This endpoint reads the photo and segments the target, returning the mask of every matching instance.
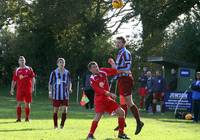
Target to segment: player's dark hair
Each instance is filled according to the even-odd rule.
[[[24,59],[25,61],[25,57],[23,56],[19,56],[19,59]]]
[[[126,41],[125,38],[121,36],[120,36],[115,39],[119,40],[123,40],[122,41],[125,45]]]
[[[57,60],[57,64],[60,60],[61,61],[65,62],[65,59],[63,58],[58,58]]]
[[[91,61],[90,63],[89,61],[88,67],[89,71],[92,66],[93,65],[97,65],[97,62],[93,61]]]

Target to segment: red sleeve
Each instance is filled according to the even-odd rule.
[[[31,78],[35,77],[35,74],[32,68],[30,68],[30,76]]]
[[[14,72],[13,70],[13,75],[12,79],[13,81],[17,81],[17,74],[16,69]]]
[[[94,90],[96,94],[105,94],[106,93],[106,89],[105,91],[104,89],[99,87],[99,82],[92,78],[90,78],[90,84],[93,89]]]
[[[100,70],[106,72],[107,74],[107,76],[113,76],[118,74],[118,71],[116,69],[112,68],[100,68]]]

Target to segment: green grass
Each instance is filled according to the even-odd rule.
[[[85,139],[89,130],[92,119],[94,115],[94,111],[86,111],[85,109],[71,101],[69,111],[68,117],[65,128],[62,130],[53,130],[52,111],[52,107],[47,97],[45,92],[39,93],[36,98],[35,96],[32,104],[31,121],[30,123],[25,123],[24,120],[20,123],[15,123],[15,108],[16,104],[15,97],[11,97],[7,96],[8,90],[4,89],[0,89],[0,140],[64,140],[81,140]],[[141,117],[145,124],[144,128],[139,136],[134,135],[135,126],[135,122],[130,113],[126,119],[128,126],[125,131],[131,139],[138,140],[196,140],[200,138],[200,123],[194,125],[191,121],[179,120],[175,120],[172,113],[168,113],[163,116],[159,114],[152,116],[142,112]],[[100,122],[95,134],[95,137],[99,140],[112,140],[116,139],[117,133],[113,131],[113,129],[117,123],[116,117],[112,117],[105,115]]]

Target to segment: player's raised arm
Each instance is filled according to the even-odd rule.
[[[109,58],[108,61],[108,62],[111,66],[112,68],[117,69],[117,67],[113,58]]]
[[[100,68],[100,70],[106,72],[107,76],[113,76],[119,74],[118,70],[113,68]]]
[[[123,73],[130,74],[132,73],[130,72],[132,71],[128,70],[130,66],[128,65],[129,67],[126,69],[119,69],[117,70],[117,74]],[[114,59],[110,58],[109,57],[108,62],[111,66],[113,69],[117,69],[117,67],[114,61]],[[128,63],[129,65],[129,61],[127,61],[127,65]]]

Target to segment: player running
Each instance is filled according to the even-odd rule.
[[[69,93],[72,92],[72,87],[70,75],[69,71],[66,69],[65,68],[65,59],[63,58],[58,58],[57,63],[58,68],[52,71],[50,75],[49,84],[49,98],[52,99],[53,107],[53,114],[54,128],[57,129],[58,127],[58,113],[59,107],[61,108],[62,112],[62,114],[60,126],[61,130],[63,128],[65,123],[67,111],[67,108],[69,104]]]
[[[98,125],[98,123],[104,113],[106,112],[110,114],[115,113],[118,117],[118,121],[119,129],[118,138],[125,139],[129,139],[127,135],[124,132],[124,127],[125,123],[124,112],[122,108],[118,105],[114,99],[116,98],[116,95],[110,92],[109,90],[109,86],[107,76],[110,76],[115,75],[122,72],[117,71],[116,69],[108,68],[99,68],[98,64],[95,62],[93,61],[88,64],[88,68],[93,74],[90,79],[91,86],[93,89],[95,93],[94,104],[95,102],[95,111],[96,113],[91,126],[90,131],[88,135],[87,139],[95,139],[93,135]]]
[[[32,101],[32,93],[34,90],[35,79],[35,75],[31,67],[25,65],[26,63],[25,57],[24,56],[20,56],[18,60],[19,66],[14,72],[13,75],[11,86],[10,95],[14,95],[14,89],[17,84],[16,93],[16,97],[17,105],[16,110],[17,118],[16,122],[21,122],[21,117],[22,109],[21,105],[23,101],[25,104],[25,121],[28,122],[29,122],[30,116],[30,105]]]

